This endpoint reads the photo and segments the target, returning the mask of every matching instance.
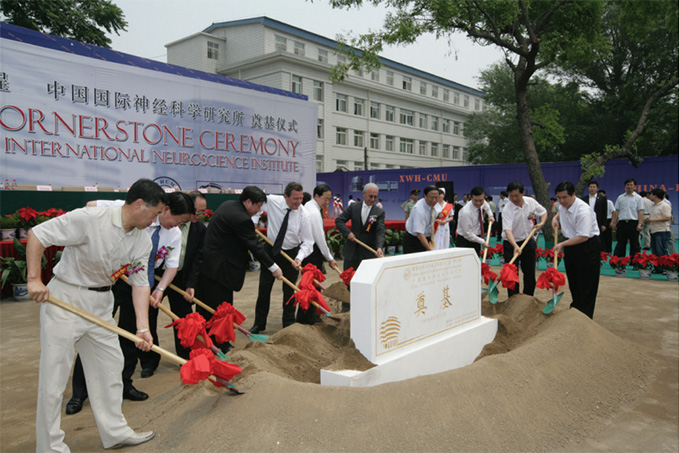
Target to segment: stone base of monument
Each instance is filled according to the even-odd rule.
[[[445,250],[368,260],[363,261],[351,282],[351,337],[359,351],[376,366],[366,371],[346,370],[321,370],[321,384],[354,387],[371,386],[443,372],[471,364],[485,346],[493,340],[497,331],[497,320],[481,317],[481,285],[480,262],[473,249],[453,248]]]

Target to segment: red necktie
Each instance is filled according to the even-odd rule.
[[[483,237],[485,235],[483,218],[481,213],[481,209],[479,207],[478,214],[478,218],[480,226],[481,233],[481,237]]]

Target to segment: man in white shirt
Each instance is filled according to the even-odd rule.
[[[485,212],[490,222],[495,220],[488,204],[485,200],[485,190],[480,186],[475,186],[471,192],[471,200],[459,211],[457,230],[456,247],[469,247],[474,248],[478,254],[482,247],[489,247],[486,237],[483,218]]]
[[[412,209],[405,226],[406,230],[403,240],[403,246],[404,254],[433,250],[434,248],[431,241],[434,236],[434,226],[437,214],[436,210],[436,206],[438,202],[439,190],[436,186],[431,185],[424,188],[424,199],[419,200]]]
[[[633,256],[640,251],[639,234],[643,228],[643,219],[644,203],[642,198],[635,191],[637,184],[635,178],[628,178],[625,182],[625,192],[617,198],[611,224],[611,228],[616,234],[617,244],[615,248],[614,255],[618,257],[625,257],[628,241],[630,245],[630,256]]]
[[[589,317],[593,318],[598,288],[600,273],[600,256],[601,248],[599,238],[600,232],[597,223],[596,215],[589,205],[574,195],[575,187],[571,182],[565,181],[556,186],[555,192],[560,206],[559,211],[553,219],[552,226],[557,230],[561,224],[562,233],[567,239],[555,245],[553,250],[556,255],[563,249],[564,253],[564,261],[568,278],[568,282],[573,301],[571,307],[579,310]]]
[[[51,295],[113,324],[113,300],[111,275],[124,265],[148,261],[153,243],[144,231],[163,209],[168,197],[156,183],[142,178],[128,189],[124,206],[111,209],[88,208],[78,209],[39,225],[30,230],[27,245],[27,267],[29,296],[37,302],[45,302]],[[75,354],[74,346],[78,348],[85,369],[91,380],[92,409],[104,448],[115,448],[143,443],[155,437],[153,431],[135,433],[128,425],[121,411],[123,395],[121,376],[123,357],[117,335],[47,302],[40,306],[41,346],[36,419],[36,451],[69,451],[60,424],[63,395]],[[130,275],[134,308],[136,315],[136,334],[144,340],[135,346],[148,352],[152,344],[148,321],[149,283],[145,271]],[[54,276],[47,287],[42,283],[40,264],[45,248],[54,245],[65,245],[61,260],[54,270]]]
[[[533,296],[536,284],[535,273],[535,268],[537,244],[534,238],[530,238],[523,251],[519,251],[522,244],[527,238],[535,225],[540,232],[547,219],[547,210],[532,197],[524,197],[525,187],[520,181],[510,182],[507,187],[510,203],[506,205],[503,211],[503,226],[504,230],[502,234],[504,247],[503,252],[506,263],[510,262],[514,255],[521,254],[517,260],[523,273],[524,294]],[[508,289],[509,297],[520,292],[518,283],[514,289]]]
[[[654,203],[650,198],[650,192],[643,191],[639,193],[642,198],[644,204],[644,208],[643,212],[644,220],[643,228],[640,236],[640,245],[643,250],[650,250],[651,246],[651,242],[650,223],[647,221],[650,215],[650,211]]]
[[[324,264],[326,260],[332,268],[337,268],[337,264],[331,251],[329,249],[325,237],[324,221],[321,213],[329,204],[332,198],[331,188],[325,184],[321,184],[314,189],[312,199],[306,203],[303,207],[309,217],[309,221],[312,235],[314,242],[313,251],[302,263],[303,266],[310,263],[325,273]],[[297,322],[304,324],[313,324],[317,317],[315,316],[315,307],[311,306],[308,310],[304,310],[300,307],[297,312]]]
[[[266,243],[264,247],[282,271],[283,275],[290,281],[296,281],[299,269],[303,260],[313,252],[314,240],[311,231],[308,214],[301,207],[303,196],[303,188],[301,184],[292,181],[285,187],[283,196],[277,195],[268,195],[266,203],[262,206],[262,210],[266,212],[268,220],[267,231],[268,238],[274,243],[273,247]],[[255,320],[250,332],[254,334],[265,330],[270,306],[271,292],[275,278],[270,272],[260,272],[259,289],[255,312]],[[294,295],[294,290],[283,283],[283,315],[282,324],[284,328],[295,323],[296,305],[286,303]],[[281,251],[294,259],[295,265],[291,264],[281,253]]]
[[[503,223],[502,216],[505,206],[509,203],[507,191],[501,191],[500,198],[497,203],[497,221],[496,223],[497,241],[499,241],[502,239],[503,227]]]

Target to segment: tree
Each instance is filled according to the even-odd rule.
[[[109,0],[1,0],[0,5],[0,13],[5,16],[8,23],[43,32],[103,47],[110,48],[111,41],[106,35],[104,30],[109,33],[125,31],[127,23],[124,19],[123,11]]]

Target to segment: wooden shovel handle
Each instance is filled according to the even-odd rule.
[[[215,313],[215,309],[204,303],[194,296],[192,301],[207,311],[213,314]],[[188,293],[175,285],[171,283],[167,286],[172,289],[178,293],[183,296],[191,296]],[[160,276],[156,275],[155,278],[158,281],[162,280]]]
[[[533,227],[533,228],[520,247],[519,252],[519,253],[514,255],[509,263],[509,264],[513,264],[513,263],[520,254],[532,237],[533,235],[537,230],[537,225]]]
[[[555,228],[554,231],[554,245],[556,245],[558,241],[558,228]],[[558,264],[558,254],[556,253],[555,252],[553,257],[554,263],[554,267],[556,268]]]
[[[266,236],[262,233],[259,230],[255,229],[256,233],[270,245],[273,246],[273,242]],[[283,251],[281,249],[280,254],[290,262],[294,266],[296,265],[295,261],[287,254]],[[314,284],[318,286],[323,286],[315,279],[313,279]]]
[[[377,255],[377,254],[376,250],[375,250],[363,242],[356,238],[354,238],[354,241],[374,254]]]
[[[89,313],[52,296],[51,295],[47,301],[86,320],[106,329],[135,343],[145,341],[145,340],[117,326],[111,324]],[[151,350],[181,365],[186,364],[186,360],[158,346],[153,345]]]
[[[491,229],[493,222],[489,220],[488,229],[486,240],[486,243],[489,244],[490,237],[491,233]],[[485,263],[487,256],[488,251],[488,247],[484,247],[483,257],[483,261],[481,262]]]

